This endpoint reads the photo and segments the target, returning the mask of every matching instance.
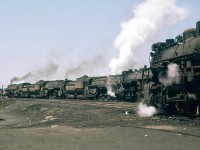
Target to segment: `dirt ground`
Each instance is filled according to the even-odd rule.
[[[115,149],[136,149],[140,150],[153,149],[179,149],[183,150],[192,149],[199,149],[200,145],[200,122],[199,118],[192,120],[186,117],[162,116],[155,116],[148,118],[138,118],[137,111],[139,102],[133,103],[124,102],[102,101],[70,100],[18,99],[7,99],[5,98],[0,100],[0,149],[7,150],[47,149],[52,150],[57,149],[62,150],[70,149],[74,150]]]

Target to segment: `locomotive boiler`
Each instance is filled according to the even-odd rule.
[[[87,93],[86,95],[88,88],[88,87],[91,83],[92,79],[92,77],[87,77],[89,76],[85,75],[81,77],[76,79],[75,81],[69,82],[70,83],[66,84],[65,89],[65,96],[66,98],[79,99],[86,99],[87,97]]]
[[[5,95],[6,95],[10,98],[18,97],[16,96],[18,95],[17,92],[18,84],[10,84],[12,85],[8,85],[8,86],[5,90]]]
[[[170,113],[174,112],[186,114],[192,116],[199,115],[200,95],[200,34],[200,21],[196,23],[196,28],[191,28],[184,31],[182,35],[178,35],[175,39],[167,39],[166,42],[159,42],[152,45],[151,60],[150,65],[153,75],[152,82],[148,84],[149,90],[149,103],[157,107],[165,110]]]
[[[69,82],[65,87],[65,96],[66,98],[81,99],[103,99],[107,98],[107,77],[88,77],[86,75],[76,79],[76,81]]]
[[[45,85],[42,90],[44,94],[44,96],[45,94],[47,98],[53,99],[60,98],[64,98],[65,96],[65,91],[64,93],[65,88],[65,85],[69,83],[70,81],[71,83],[71,80],[67,80],[68,79],[64,80],[60,80],[48,81]]]
[[[118,89],[116,93],[117,99],[119,99],[127,101],[132,101],[132,102],[140,99],[143,95],[144,83],[148,82],[151,79],[152,75],[150,68],[147,68],[145,65],[144,68],[138,69],[140,70],[135,69],[135,71],[130,70],[122,72],[121,78],[120,80],[121,84]]]
[[[30,83],[22,83],[18,84],[14,84],[8,85],[8,86],[5,90],[6,95],[10,98],[14,98],[25,97],[29,97],[28,94],[28,85],[30,85]]]
[[[48,81],[41,80],[33,84],[28,85],[28,89],[29,97],[36,98],[48,98],[48,94],[45,90],[44,87],[46,87],[49,81]]]
[[[86,90],[86,95],[85,95],[87,99],[99,99],[103,100],[105,99],[109,99],[107,93],[107,89],[108,77],[106,76],[103,76],[99,77],[95,77],[91,78],[91,81]]]

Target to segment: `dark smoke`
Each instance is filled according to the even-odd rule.
[[[34,75],[30,72],[25,75],[21,77],[14,77],[11,79],[11,83],[15,82],[19,82],[25,80],[30,77]]]
[[[58,69],[58,65],[51,61],[49,61],[48,65],[43,69],[42,70],[38,70],[36,73],[38,76],[39,74],[39,78],[41,76],[45,77],[46,76],[50,76],[56,73]]]
[[[96,55],[98,56],[91,58],[93,59],[89,59],[81,61],[75,66],[68,69],[67,70],[65,76],[65,78],[69,78],[76,77],[86,74],[94,72],[95,70],[101,68],[106,65],[106,61],[104,57],[100,55]]]
[[[58,69],[58,65],[51,61],[49,61],[46,67],[38,69],[36,72],[30,72],[21,77],[14,77],[11,79],[11,83],[17,82],[21,82],[24,81],[22,82],[32,81],[36,81],[41,79],[45,77],[45,78],[48,77],[49,77],[56,73]]]

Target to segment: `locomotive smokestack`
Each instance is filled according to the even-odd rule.
[[[200,22],[199,20],[196,24],[196,29],[197,35],[200,35]]]

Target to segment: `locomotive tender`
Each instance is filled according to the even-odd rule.
[[[150,68],[145,67],[134,71],[130,70],[121,72],[123,74],[97,77],[91,77],[85,76],[78,78],[74,81],[68,80],[44,81],[39,81],[33,84],[28,83],[14,84],[9,85],[5,90],[8,97],[29,97],[52,98],[62,98],[85,99],[111,99],[114,95],[117,100],[134,101],[143,99],[145,103],[149,104],[166,111],[170,113],[176,112],[186,114],[190,116],[200,116],[200,21],[196,23],[196,28],[187,29],[183,33],[183,35],[179,35],[174,39],[168,39],[164,42],[160,42],[152,44],[152,52],[150,52],[151,59],[150,64]]]

